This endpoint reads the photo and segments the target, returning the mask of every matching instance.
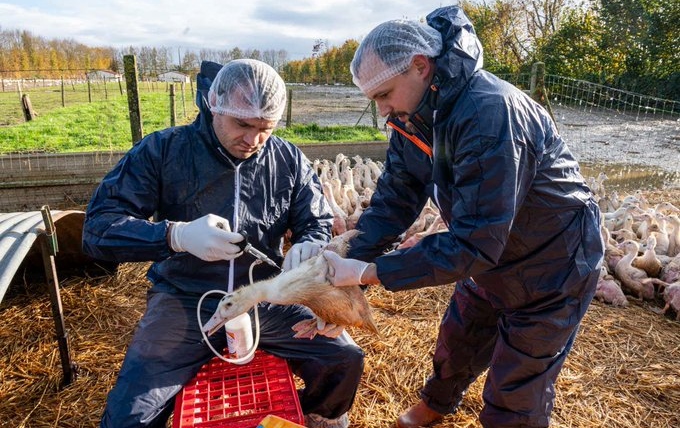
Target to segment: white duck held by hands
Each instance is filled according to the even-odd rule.
[[[314,318],[297,323],[292,329],[298,333],[294,337],[313,338],[318,330],[323,329],[324,323],[358,327],[377,334],[378,330],[372,317],[370,307],[359,285],[346,287],[335,287],[326,278],[328,267],[327,262],[321,253],[303,262],[297,267],[272,278],[241,287],[223,297],[212,317],[203,327],[203,331],[211,335],[221,328],[226,322],[245,312],[258,303],[265,302],[282,305],[300,304],[309,308],[319,320]],[[354,229],[332,239],[326,249],[344,256],[347,252],[349,240],[360,233]]]

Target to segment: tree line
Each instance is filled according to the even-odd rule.
[[[460,4],[472,20],[485,51],[485,68],[496,73],[528,73],[533,63],[540,61],[546,63],[546,72],[669,99],[680,99],[680,0],[486,0],[480,1],[462,0]],[[164,47],[92,48],[71,40],[47,40],[22,30],[4,30],[0,29],[0,75],[4,78],[59,78],[68,74],[69,70],[80,72],[95,69],[122,71],[122,56],[136,54],[139,72],[144,77],[152,78],[165,71],[174,70],[193,75],[198,71],[201,59],[222,63],[241,58],[254,58],[269,63],[289,82],[323,84],[352,84],[348,66],[360,41],[351,38],[339,46],[330,46],[320,38],[311,45],[311,57],[290,61],[286,50],[260,50],[234,48],[225,50],[205,49],[184,52]]]
[[[70,39],[46,39],[24,30],[4,30],[0,28],[0,78],[47,78],[58,79],[64,77],[81,77],[89,70],[108,70],[123,73],[123,56],[128,55],[136,55],[138,71],[143,78],[154,78],[165,71],[178,71],[191,75],[198,72],[201,60],[209,60],[224,64],[232,59],[249,58],[258,59],[268,63],[279,71],[288,60],[288,53],[284,50],[264,50],[235,48],[222,50],[212,49],[189,50],[183,51],[167,47],[132,46],[121,49],[109,47],[90,47]]]
[[[529,73],[534,62],[545,62],[546,73],[579,79],[662,98],[680,100],[680,4],[680,0],[584,0],[578,3],[574,0],[493,0],[478,2],[464,0],[459,2],[471,20],[484,48],[485,69],[497,73]],[[286,63],[282,70],[288,81],[329,84],[337,83],[352,84],[348,66],[359,42],[355,40],[348,40],[341,46],[322,50],[309,58]],[[315,46],[324,46],[321,40]]]

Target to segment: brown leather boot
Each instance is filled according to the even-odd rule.
[[[396,428],[413,428],[429,426],[429,425],[442,419],[443,415],[431,409],[421,400],[419,402],[412,406],[404,413],[398,417],[396,424]]]

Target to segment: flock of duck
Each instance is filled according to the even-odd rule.
[[[660,312],[665,314],[671,309],[675,311],[677,320],[680,320],[680,216],[680,209],[669,202],[662,202],[652,206],[640,191],[622,198],[615,192],[607,194],[604,189],[604,182],[607,178],[603,172],[596,178],[589,178],[589,184],[594,192],[600,206],[603,218],[601,229],[602,238],[605,245],[605,256],[598,284],[596,298],[616,306],[627,306],[629,297],[652,302],[662,298],[665,304]]]
[[[596,298],[611,305],[625,307],[629,298],[652,302],[663,301],[663,308],[657,311],[664,314],[672,309],[676,314],[676,319],[680,321],[680,209],[669,202],[664,202],[651,206],[640,190],[621,198],[616,191],[609,193],[605,192],[606,174],[601,173],[596,177],[586,178],[602,211],[601,235],[605,245],[605,257],[597,287]],[[353,229],[360,215],[368,206],[383,167],[382,163],[358,156],[350,158],[339,153],[334,160],[314,160],[313,165],[321,180],[325,196],[331,205],[334,216],[333,234],[338,235]],[[447,230],[434,204],[428,203],[414,223],[401,237],[394,248],[404,248],[414,245],[426,235]]]
[[[603,182],[608,178],[602,173],[596,178],[588,179],[602,212],[601,236],[605,246],[605,254],[595,298],[615,306],[627,307],[629,298],[652,302],[665,301],[663,310],[654,305],[654,311],[665,314],[672,308],[680,321],[680,209],[667,202],[651,206],[640,192],[621,198],[614,192],[606,195]],[[379,333],[371,314],[371,308],[359,286],[338,288],[332,286],[326,277],[328,266],[324,256],[318,255],[307,260],[298,267],[270,279],[242,287],[222,298],[216,311],[204,330],[210,332],[263,300],[279,304],[304,304],[313,312],[314,317],[295,326],[296,337],[312,338],[330,323],[334,329],[340,326],[355,326],[373,333]],[[357,232],[355,226],[360,215],[368,206],[383,168],[381,163],[357,156],[351,159],[339,153],[335,161],[315,160],[313,164],[334,214],[333,239],[327,248],[342,255],[346,253],[348,243]],[[393,247],[402,248],[414,245],[425,236],[448,229],[436,207],[428,202],[413,224]]]

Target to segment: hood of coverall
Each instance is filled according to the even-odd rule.
[[[471,77],[475,72],[483,67],[483,49],[481,43],[477,37],[471,22],[460,7],[443,7],[431,12],[427,17],[427,24],[441,33],[442,37],[442,52],[435,60],[436,68],[433,80],[434,89],[430,89],[425,93],[416,113],[418,113],[426,123],[427,128],[431,127],[433,120],[433,111],[444,109],[446,105],[452,105],[451,101],[456,99]],[[440,100],[446,100],[444,105]]]

